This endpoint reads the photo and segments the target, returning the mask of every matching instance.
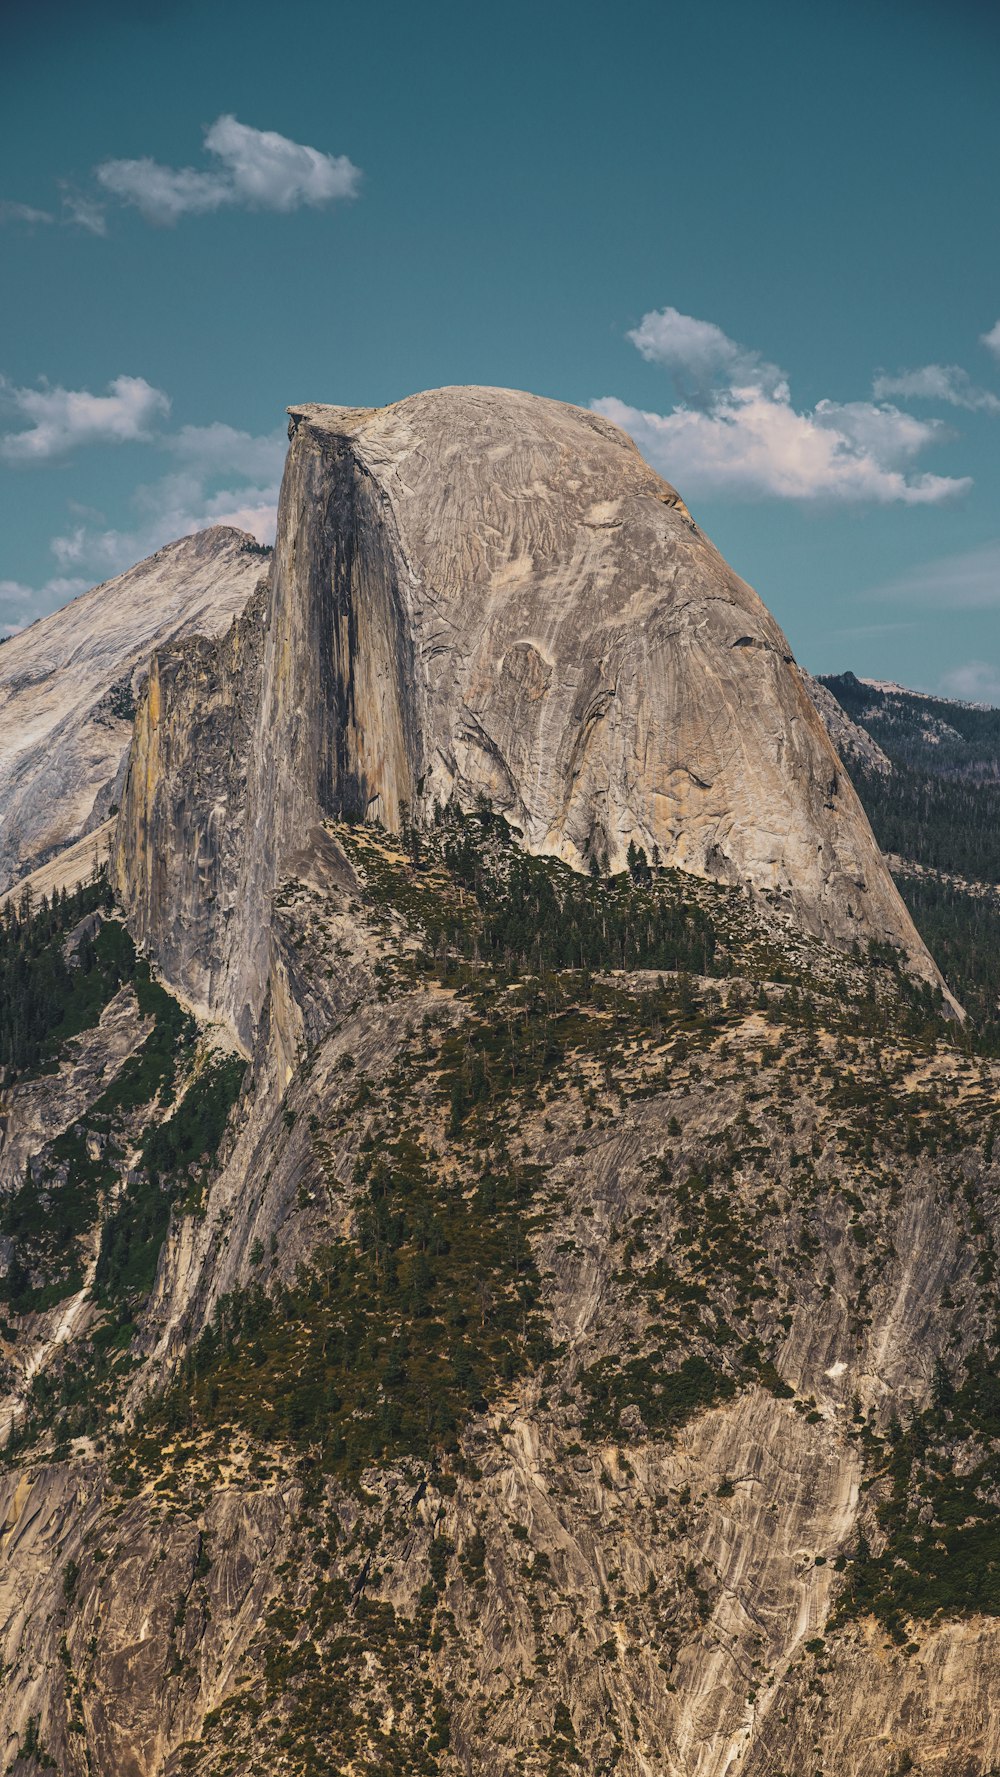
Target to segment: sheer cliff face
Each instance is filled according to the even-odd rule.
[[[119,577],[93,589],[10,640],[0,652],[0,891],[103,821],[120,794],[120,779],[131,734],[136,696],[147,670],[151,651],[192,633],[217,637],[244,606],[261,574],[262,563],[251,536],[229,527],[216,527],[169,545]]]
[[[528,850],[619,870],[631,841],[694,873],[779,895],[794,924],[838,944],[878,937],[902,946],[918,974],[938,979],[883,865],[866,820],[774,620],[693,523],[678,495],[644,463],[632,443],[603,417],[525,394],[473,388],[438,390],[376,411],[307,406],[293,409],[270,599],[260,614],[264,647],[235,675],[229,646],[162,665],[138,724],[137,752],[120,829],[118,875],[139,930],[181,986],[250,1032],[267,988],[266,905],[282,860],[322,814],[369,817],[397,830],[407,806],[418,815],[453,797],[468,807],[482,794],[520,830]],[[173,885],[167,903],[157,881],[193,850],[223,897],[208,931]],[[233,727],[204,785],[202,744],[165,745],[163,734],[185,735],[206,699]]]

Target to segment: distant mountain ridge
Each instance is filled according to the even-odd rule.
[[[189,634],[218,635],[245,605],[261,575],[265,552],[247,532],[219,525],[170,544],[126,572],[85,593],[8,640],[0,650],[0,891],[102,822],[119,796],[136,704],[154,650]]]
[[[962,1001],[1000,1042],[1000,709],[942,698],[847,673],[821,676],[819,690],[836,705],[830,733],[843,723],[865,740],[844,753],[879,844],[892,863],[894,877],[914,920]],[[871,765],[865,749],[876,748],[891,768],[887,772]]]
[[[936,776],[973,777],[987,780],[1000,776],[1000,710],[987,705],[963,702],[911,690],[886,682],[857,678],[851,671],[838,675],[821,675],[818,681],[835,699],[846,715],[869,735],[897,766],[924,767]]]
[[[968,853],[977,847],[961,809],[991,785],[916,769],[896,756],[912,738],[884,711],[894,755],[800,670],[778,625],[624,436],[595,415],[516,392],[450,388],[372,410],[294,407],[274,558],[232,619],[257,562],[238,536],[164,551],[186,632],[151,644],[139,580],[131,677],[107,597],[87,650],[51,662],[14,814],[26,847],[50,802],[65,835],[114,800],[120,812],[44,865],[0,912],[0,1746],[12,1777],[516,1777],[958,1777],[1000,1770],[1000,1325],[1000,1046],[987,1019],[950,1017],[937,969],[890,877],[851,777],[881,820],[943,792]],[[74,776],[73,717],[112,739]],[[114,830],[108,870],[87,878],[87,859]],[[204,551],[198,600],[176,563]],[[922,744],[938,764],[956,741]]]

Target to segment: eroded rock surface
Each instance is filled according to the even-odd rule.
[[[483,795],[519,829],[529,851],[620,870],[631,842],[688,871],[778,896],[797,925],[841,945],[877,939],[902,947],[918,975],[939,980],[883,863],[863,812],[774,620],[695,525],[677,493],[652,471],[620,430],[593,413],[516,392],[460,387],[422,394],[381,410],[294,407],[270,590],[234,637],[162,656],[138,717],[134,761],[124,794],[116,874],[134,925],[174,981],[251,1037],[267,990],[267,904],[284,860],[323,815],[379,819],[390,831],[453,797],[467,807]]]
[[[849,769],[873,772],[885,777],[892,775],[892,763],[884,751],[867,731],[848,716],[827,686],[803,671],[802,682],[809,697],[821,718],[837,752]]]
[[[446,389],[379,412],[295,409],[274,571],[223,634],[158,649],[139,705],[112,867],[131,928],[200,1030],[136,961],[87,1029],[3,1090],[0,1201],[5,1312],[0,1315],[0,1429],[13,1431],[0,1470],[0,1754],[16,1777],[54,1768],[72,1777],[383,1777],[793,1777],[984,1777],[1000,1760],[996,1562],[981,1539],[1000,1496],[1000,1432],[995,1401],[999,1066],[935,1016],[934,967],[909,924],[781,633],[623,436],[594,415],[502,391]],[[885,952],[852,955],[854,937],[898,944],[921,986]]]
[[[84,594],[9,640],[0,651],[0,891],[104,820],[120,797],[122,768],[131,735],[136,702],[153,650],[188,634],[218,635],[245,605],[265,565],[251,536],[230,527],[215,527],[169,545],[120,576]]]

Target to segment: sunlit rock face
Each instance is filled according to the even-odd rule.
[[[250,1036],[268,987],[267,902],[282,862],[324,814],[376,819],[391,830],[453,797],[467,807],[483,795],[519,829],[526,847],[581,868],[622,869],[630,843],[694,873],[778,896],[795,925],[840,945],[884,938],[903,948],[916,972],[937,981],[778,625],[693,522],[679,495],[646,464],[625,434],[594,413],[517,392],[457,387],[415,396],[381,410],[293,407],[271,584],[230,637],[161,657],[141,711],[119,838],[117,876],[139,932],[180,987]]]
[[[252,537],[237,529],[219,526],[172,543],[118,577],[86,593],[7,641],[0,650],[0,891],[100,824],[119,797],[137,698],[146,675],[151,652],[191,633],[217,637],[246,603],[265,565]]]

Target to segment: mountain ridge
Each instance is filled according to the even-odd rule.
[[[9,639],[0,650],[0,891],[105,819],[119,797],[137,695],[154,649],[186,633],[218,634],[247,601],[260,575],[260,548],[248,533],[219,525],[169,544],[122,574],[93,588]]]
[[[377,410],[294,408],[269,586],[222,643],[161,656],[139,711],[119,826],[114,877],[136,933],[176,985],[250,1038],[267,995],[266,910],[283,858],[323,817],[377,818],[391,831],[453,799],[468,809],[482,795],[520,831],[526,849],[584,868],[623,869],[630,844],[693,873],[779,895],[792,922],[833,943],[893,942],[933,987],[943,984],[890,879],[852,786],[805,691],[785,638],[754,592],[736,576],[626,436],[599,415],[514,391],[435,390]]]
[[[1000,1065],[976,1018],[953,1020],[780,630],[619,433],[529,397],[449,391],[316,424],[297,408],[272,569],[221,636],[192,635],[155,651],[138,703],[110,870],[33,905],[12,896],[0,914],[0,1746],[14,1777],[235,1777],[250,1764],[265,1777],[766,1777],[821,1770],[843,1777],[983,1777],[1000,1762],[1000,1417],[996,1395]],[[712,799],[734,803],[730,828],[713,827]],[[863,757],[875,744],[833,715]],[[674,766],[702,778],[678,796]]]

